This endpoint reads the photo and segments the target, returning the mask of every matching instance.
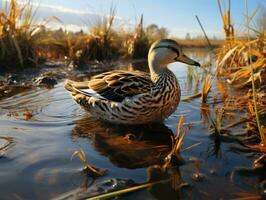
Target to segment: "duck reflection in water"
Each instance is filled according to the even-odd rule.
[[[84,117],[76,122],[76,125],[73,130],[73,136],[86,137],[90,139],[95,149],[103,155],[109,158],[111,162],[115,165],[119,167],[132,169],[145,167],[157,164],[162,164],[166,156],[171,149],[172,143],[173,133],[168,127],[163,124],[154,124],[138,126],[125,126],[109,124],[89,117]]]
[[[84,116],[75,122],[76,124],[73,130],[73,137],[80,137],[87,138],[92,141],[93,148],[103,155],[109,158],[110,161],[115,165],[121,168],[135,169],[147,167],[147,182],[151,182],[161,180],[169,180],[153,186],[149,189],[149,193],[158,199],[165,199],[166,195],[170,199],[180,199],[180,197],[186,197],[187,193],[180,192],[180,189],[187,185],[182,180],[178,165],[166,173],[158,166],[163,164],[172,147],[172,143],[174,136],[173,132],[168,127],[163,124],[154,124],[138,126],[124,126],[111,124],[91,118],[88,116]],[[141,196],[146,194],[140,193]]]

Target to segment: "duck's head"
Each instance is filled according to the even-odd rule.
[[[163,39],[153,43],[149,51],[148,58],[150,67],[151,66],[162,68],[164,68],[169,64],[175,62],[181,62],[190,65],[200,66],[201,65],[197,62],[193,60],[184,54],[181,48],[176,41],[169,39]]]

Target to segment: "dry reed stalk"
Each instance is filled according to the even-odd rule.
[[[72,155],[71,158],[72,160],[74,156],[78,156],[78,157],[84,165],[86,167],[86,171],[87,170],[93,174],[97,175],[98,176],[103,176],[105,173],[105,171],[100,170],[94,167],[90,164],[88,162],[86,158],[85,152],[81,149],[78,149],[80,150],[76,150]]]
[[[172,148],[168,155],[167,154],[166,160],[163,166],[162,165],[162,170],[165,171],[169,168],[174,157],[175,160],[176,159],[180,158],[180,153],[183,142],[185,137],[189,130],[189,127],[186,127],[182,135],[182,130],[184,122],[184,117],[182,114],[179,120],[177,130],[177,134],[173,140]]]
[[[40,26],[35,24],[35,11],[34,11],[30,1],[26,4],[20,5],[17,0],[12,0],[9,2],[9,6],[7,6],[0,11],[0,69],[12,70],[13,68],[17,69],[36,65],[36,60],[35,49],[37,45],[41,30]]]
[[[259,132],[261,138],[261,142],[265,147],[266,145],[266,139],[265,135],[262,131],[262,127],[261,124],[258,110],[257,105],[257,95],[255,86],[254,71],[251,56],[251,48],[249,44],[248,49],[248,57],[251,64],[250,65],[251,74],[252,80],[252,87],[253,97],[254,109],[256,116],[256,120]],[[246,0],[245,3],[246,7],[247,25],[246,23],[247,29],[247,36],[248,44],[250,39],[249,28],[249,24],[250,22],[248,12],[248,7],[247,3],[248,1]]]
[[[262,144],[266,145],[266,139],[265,134],[263,134],[260,118],[260,114],[263,113],[263,108],[265,107],[266,103],[263,99],[266,93],[263,89],[265,85],[266,56],[265,51],[265,33],[257,30],[251,27],[250,24],[257,12],[258,8],[249,16],[247,5],[247,0],[246,3],[246,20],[245,27],[247,31],[244,37],[232,38],[228,41],[226,41],[223,47],[217,51],[217,73],[222,76],[228,77],[227,82],[237,88],[241,88],[246,87],[250,88],[250,92],[240,98],[226,98],[224,108],[226,111],[239,109],[246,112],[250,120],[255,117],[255,123],[252,123],[252,131],[256,130],[253,127],[256,123]],[[256,34],[256,37],[250,37],[250,30]],[[259,86],[260,92],[255,88]],[[223,20],[225,26],[228,26],[225,21]],[[221,16],[222,15],[221,8],[219,4]]]
[[[204,81],[202,91],[202,96],[201,94],[202,99],[202,103],[206,103],[207,101],[208,95],[211,90],[212,85],[214,81],[214,79],[211,79],[211,76],[212,75],[208,74]]]
[[[230,18],[231,12],[231,0],[228,0],[228,10],[227,8],[224,12],[222,9],[222,7],[220,1],[221,0],[217,0],[219,8],[219,10],[223,23],[224,32],[227,40],[229,41],[233,39],[234,39],[234,28],[232,24],[231,23],[231,16]]]

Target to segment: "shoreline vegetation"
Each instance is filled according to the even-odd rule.
[[[225,114],[233,111],[237,112],[240,110],[244,111],[247,121],[245,124],[247,138],[243,138],[242,142],[249,148],[262,153],[266,153],[266,131],[265,127],[266,121],[266,103],[265,99],[266,95],[266,48],[266,22],[265,20],[266,12],[264,8],[260,9],[260,14],[254,26],[254,19],[260,7],[251,13],[248,12],[248,0],[245,1],[245,14],[244,31],[241,33],[242,37],[237,37],[234,28],[231,18],[230,6],[231,1],[229,1],[227,7],[223,11],[220,0],[218,2],[220,12],[224,27],[225,40],[221,48],[217,49],[216,56],[216,75],[218,80],[224,80],[229,87],[232,87],[236,90],[240,90],[244,92],[244,95],[240,97],[234,97],[227,92],[221,84],[220,87],[220,93],[224,96],[222,109]],[[255,141],[249,140],[248,137],[256,138]]]
[[[38,11],[30,4],[20,5],[17,0],[11,0],[9,6],[4,6],[0,12],[0,72],[16,72],[26,68],[39,66],[46,61],[64,61],[68,65],[72,64],[75,67],[85,66],[92,61],[112,61],[120,59],[139,59],[146,58],[151,44],[155,41],[169,36],[167,29],[153,24],[146,26],[143,23],[143,14],[137,25],[131,30],[127,30],[122,26],[117,26],[115,19],[116,10],[112,5],[108,15],[100,17],[91,24],[88,32],[81,30],[78,32],[71,32],[61,28],[57,30],[52,30],[46,27],[52,20],[64,25],[55,15],[41,23],[37,23]],[[185,39],[176,38],[176,41],[184,48],[210,48],[202,35],[195,38],[191,38],[188,32]],[[212,48],[217,48],[222,44],[223,40],[215,38],[211,40]]]

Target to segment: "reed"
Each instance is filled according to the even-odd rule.
[[[219,8],[219,10],[223,23],[223,27],[225,35],[227,41],[232,40],[234,37],[234,28],[232,24],[231,17],[231,0],[228,0],[228,8],[225,8],[225,10],[223,10],[221,4],[221,0],[217,0]]]
[[[212,85],[214,81],[214,79],[212,79],[210,74],[208,74],[205,79],[203,83],[202,91],[201,95],[202,101],[202,103],[206,103],[208,98],[208,96],[211,90]]]
[[[0,71],[16,71],[23,68],[37,66],[39,63],[47,60],[52,61],[66,61],[67,65],[72,64],[75,66],[86,66],[92,61],[102,61],[100,62],[115,60],[119,58],[127,58],[134,59],[147,58],[149,48],[151,44],[156,40],[168,37],[168,32],[166,28],[152,24],[145,27],[143,22],[144,18],[142,14],[139,21],[133,31],[126,29],[121,25],[117,26],[116,13],[115,7],[111,6],[108,14],[104,16],[100,16],[94,21],[90,21],[90,28],[89,32],[80,32],[75,33],[60,29],[56,31],[49,30],[45,25],[51,21],[57,21],[64,27],[63,22],[55,16],[52,16],[42,22],[37,24],[36,15],[36,9],[34,9],[30,1],[26,4],[22,5],[16,0],[11,0],[0,12]],[[194,38],[190,40],[178,39],[178,41],[186,46],[198,43],[197,47],[202,47],[206,46],[206,42],[199,38]],[[185,43],[190,41],[190,44]]]
[[[105,59],[108,60],[119,58],[117,53],[120,46],[116,46],[115,42],[114,42],[117,36],[117,34],[113,26],[114,26],[116,10],[115,7],[111,6],[110,9],[109,14],[105,16],[101,16],[94,22],[93,23],[91,27],[87,45],[86,50],[87,58],[91,60],[95,59],[100,61]]]
[[[143,24],[144,18],[142,14],[139,20],[139,21],[139,22],[135,27],[133,31],[131,32],[126,33],[126,32],[121,34],[120,37],[123,38],[123,41],[120,41],[122,42],[124,51],[123,56],[124,57],[132,59],[136,59],[147,58],[148,53],[151,42],[148,34],[147,33],[146,29]]]
[[[222,125],[225,114],[224,109],[222,108],[218,108],[216,111],[216,113],[215,120],[214,120],[210,117],[211,122],[214,129],[214,134],[216,138],[216,139],[221,140],[219,139],[222,133]]]
[[[105,171],[100,170],[94,167],[90,164],[89,163],[86,158],[85,152],[81,149],[80,149],[78,150],[77,150],[72,154],[71,159],[73,159],[73,157],[77,156],[83,164],[85,166],[85,170],[88,172],[94,174],[92,175],[103,176],[105,173]]]
[[[162,170],[165,171],[169,168],[173,160],[177,160],[180,162],[182,162],[180,155],[180,153],[183,143],[185,137],[189,130],[189,127],[186,127],[182,135],[182,130],[184,122],[184,117],[182,114],[181,116],[178,123],[177,134],[173,139],[172,148],[168,155],[167,154],[166,160],[163,166],[162,165]]]
[[[75,65],[79,65],[84,62],[83,58],[81,54],[81,53],[85,47],[86,49],[86,44],[88,39],[86,35],[78,35],[71,33],[67,31],[63,31],[58,33],[51,36],[48,40],[46,47],[53,47],[54,50],[55,48],[54,56],[53,54],[52,58],[56,58],[60,60],[64,60],[67,62],[67,66],[68,65],[72,63]]]
[[[30,2],[24,5],[20,5],[17,0],[11,0],[9,6],[3,6],[3,8],[0,12],[0,71],[11,70],[23,69],[25,67],[29,67],[36,66],[37,58],[35,53],[35,49],[38,45],[39,34],[41,30],[40,26],[35,24],[35,11],[32,6]]]
[[[254,108],[256,119],[257,124],[259,133],[260,134],[261,142],[264,145],[262,146],[266,146],[266,138],[262,130],[262,126],[261,126],[259,114],[257,104],[257,94],[255,86],[255,82],[254,73],[253,65],[251,55],[251,48],[249,44],[248,46],[248,60],[250,64],[251,77],[252,85],[253,100]],[[248,1],[246,0],[245,2],[246,10],[247,22],[246,20],[247,32],[247,42],[249,43],[250,37],[249,28],[249,24],[251,20],[250,19],[248,13],[248,8],[247,3]]]
[[[247,88],[252,92],[248,92],[240,98],[236,97],[233,101],[231,97],[226,97],[225,103],[230,101],[230,106],[226,105],[225,109],[235,109],[237,108],[246,111],[248,116],[252,116],[256,119],[257,131],[261,139],[261,142],[265,147],[266,143],[266,138],[263,132],[260,117],[260,113],[262,113],[266,103],[263,98],[266,94],[264,88],[266,87],[265,83],[266,71],[266,56],[264,50],[266,44],[265,35],[266,34],[265,29],[258,29],[251,27],[251,23],[257,13],[258,9],[249,15],[247,7],[247,0],[246,3],[246,20],[245,24],[246,32],[241,34],[244,36],[237,37],[234,33],[230,18],[230,8],[223,17],[226,40],[224,44],[217,52],[217,75],[222,76],[227,78],[227,83],[238,89],[244,88],[243,89]],[[252,101],[252,106],[250,105],[250,101]],[[252,117],[250,119],[253,121]],[[229,5],[230,7],[230,0]]]

